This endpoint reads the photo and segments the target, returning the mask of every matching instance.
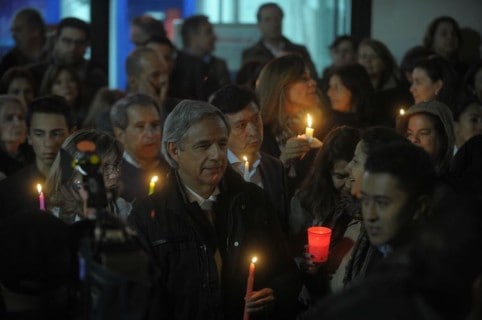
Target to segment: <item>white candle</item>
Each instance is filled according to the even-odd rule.
[[[246,301],[251,297],[253,289],[254,281],[255,264],[257,261],[257,257],[253,257],[250,264],[246,290],[245,301]],[[246,306],[245,309],[243,320],[249,320],[249,314],[250,313],[246,312]]]
[[[244,177],[245,181],[249,181],[249,162],[246,156],[243,156],[244,164]]]
[[[150,181],[149,188],[148,196],[149,195],[150,195],[154,193],[156,183],[158,180],[158,176],[153,176]]]
[[[313,136],[314,130],[312,127],[312,119],[310,115],[311,114],[307,114],[307,125],[305,133],[307,139],[309,143],[311,143],[313,139]]]
[[[45,210],[45,200],[44,193],[42,191],[42,186],[41,184],[37,184],[37,188],[39,195],[39,206],[40,210]]]
[[[399,112],[400,112],[400,116],[403,116],[405,113],[405,111],[402,107]]]

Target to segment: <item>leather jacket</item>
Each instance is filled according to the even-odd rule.
[[[213,208],[215,214],[214,227],[196,202],[189,203],[182,184],[176,172],[172,171],[163,189],[140,202],[134,209],[128,220],[140,236],[153,251],[161,271],[161,304],[167,319],[239,319],[243,316],[246,281],[251,257],[255,255],[259,258],[255,274],[254,290],[268,287],[273,289],[276,301],[267,314],[252,319],[264,318],[293,319],[296,312],[296,300],[301,284],[301,278],[293,261],[288,255],[282,230],[280,224],[267,196],[262,189],[254,184],[244,182],[229,166],[219,186],[220,192]],[[222,270],[219,276],[214,254],[217,249],[222,256]]]

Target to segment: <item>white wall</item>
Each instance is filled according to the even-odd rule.
[[[372,22],[371,31],[372,37],[385,43],[390,49],[399,63],[407,49],[422,43],[426,28],[431,21],[438,16],[447,15],[455,18],[458,22],[461,28],[467,27],[477,31],[482,34],[482,0],[372,0]]]

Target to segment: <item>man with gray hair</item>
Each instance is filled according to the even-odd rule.
[[[156,100],[150,96],[142,94],[134,94],[121,99],[115,103],[110,112],[110,117],[114,131],[115,136],[122,144],[124,148],[123,159],[121,165],[121,185],[120,196],[128,201],[132,201],[136,199],[141,199],[148,196],[150,180],[153,176],[157,176],[162,179],[167,167],[161,157],[161,130],[162,118]]]
[[[263,314],[270,318],[282,319],[294,317],[296,300],[301,285],[297,269],[287,253],[282,231],[269,199],[262,189],[254,184],[246,182],[227,165],[227,144],[230,128],[221,111],[208,103],[198,101],[184,100],[169,114],[164,125],[162,144],[162,153],[172,168],[167,180],[160,191],[139,202],[127,220],[155,254],[161,270],[161,306],[168,319],[240,319],[245,309],[250,314]],[[248,277],[249,261],[254,255],[260,259],[256,269],[256,280],[253,293],[245,299],[246,281]]]

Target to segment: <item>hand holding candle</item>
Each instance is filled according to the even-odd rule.
[[[158,176],[153,176],[150,181],[149,186],[149,190],[148,195],[152,195],[154,192],[156,184],[158,180]]]
[[[332,232],[330,228],[316,226],[308,228],[308,251],[313,257],[312,261],[318,263],[322,262],[326,262],[328,260],[328,256],[331,237]]]
[[[45,197],[43,192],[42,191],[42,186],[41,184],[37,184],[37,188],[39,195],[39,206],[40,210],[45,210]]]
[[[253,290],[254,280],[255,264],[257,261],[257,257],[253,257],[249,266],[249,271],[246,290],[245,300],[247,300],[251,297]],[[246,306],[245,309],[243,320],[249,320],[249,314],[246,310]]]
[[[245,181],[249,181],[249,162],[246,156],[243,156],[244,164],[244,179]]]
[[[314,130],[312,127],[312,119],[310,115],[311,114],[307,114],[307,126],[305,132],[306,137],[309,143],[311,143],[313,139],[313,136]]]

